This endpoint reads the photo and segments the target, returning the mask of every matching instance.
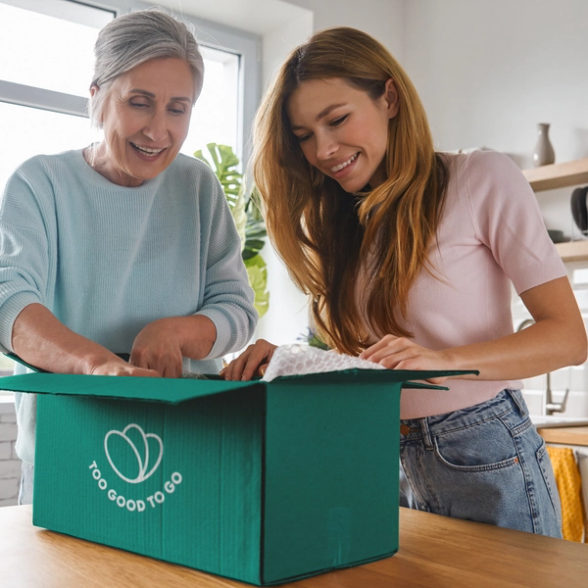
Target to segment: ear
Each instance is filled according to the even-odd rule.
[[[93,98],[100,88],[95,84],[93,84],[90,88],[90,94],[91,98]]]
[[[384,98],[386,102],[387,108],[388,118],[391,119],[395,117],[398,113],[399,107],[399,97],[397,88],[394,80],[391,78],[386,81],[385,87]]]

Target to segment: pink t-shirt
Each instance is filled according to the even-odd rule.
[[[567,275],[566,269],[546,230],[535,195],[521,172],[510,158],[500,152],[476,151],[469,154],[448,155],[450,176],[443,215],[438,232],[438,245],[433,242],[429,258],[438,273],[439,279],[422,269],[410,292],[406,319],[401,322],[419,345],[434,350],[493,340],[513,333],[510,282],[519,294],[536,286]],[[451,379],[444,383],[450,391],[406,390],[401,395],[401,418],[406,419],[437,415],[472,406],[492,398],[505,388],[520,389],[523,382]],[[372,332],[374,342],[379,338]]]

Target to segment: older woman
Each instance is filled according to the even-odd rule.
[[[188,130],[192,107],[202,88],[203,62],[195,38],[184,24],[161,11],[147,10],[120,16],[102,29],[96,44],[96,69],[90,92],[91,121],[103,129],[104,139],[97,145],[52,156],[37,156],[24,163],[8,181],[0,209],[0,343],[31,364],[52,372],[127,376],[178,377],[183,371],[218,372],[220,356],[243,347],[252,335],[257,318],[240,252],[240,241],[220,186],[210,168],[197,160],[178,154]],[[35,397],[28,395],[17,398],[18,440],[16,449],[23,462],[21,502],[30,500],[35,426]],[[127,363],[118,354],[131,354]]]

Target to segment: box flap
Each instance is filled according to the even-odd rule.
[[[54,394],[128,399],[133,400],[156,401],[175,404],[192,399],[259,385],[258,381],[241,382],[237,381],[190,379],[147,378],[39,373],[27,374],[2,378],[1,389],[16,392]]]
[[[348,383],[351,378],[356,383],[387,383],[404,382],[403,388],[421,388],[444,389],[446,388],[420,381],[431,378],[440,377],[447,377],[472,374],[479,375],[479,371],[471,370],[434,371],[363,369],[353,369],[302,375],[278,377],[274,381],[283,384],[299,385],[302,378],[311,383]],[[413,380],[420,380],[414,383]]]
[[[1,389],[17,392],[87,396],[163,402],[174,404],[197,398],[218,394],[258,385],[271,386],[273,382],[288,385],[313,384],[331,384],[348,383],[352,380],[355,384],[374,383],[394,383],[403,382],[403,388],[423,388],[439,390],[448,390],[443,386],[437,386],[421,381],[434,377],[476,374],[480,372],[462,370],[444,371],[386,370],[354,369],[281,377],[277,378],[271,382],[257,381],[226,381],[213,376],[209,379],[190,379],[148,378],[59,374],[47,373],[25,363],[20,357],[10,354],[11,358],[38,372],[2,378]]]
[[[437,385],[430,384],[422,382],[404,382],[402,385],[402,390],[409,389],[421,389],[436,390],[440,390],[449,391],[449,388],[447,386]]]

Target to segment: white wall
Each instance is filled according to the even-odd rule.
[[[588,3],[584,0],[494,0],[490,2],[479,0],[412,0],[407,3],[404,63],[423,99],[439,147],[445,149],[465,148],[484,144],[517,155],[525,166],[530,167],[537,122],[552,122],[551,136],[558,160],[563,161],[588,156],[588,114],[586,109],[588,90]]]
[[[16,442],[17,428],[14,402],[11,394],[9,395],[0,395],[0,507],[16,505],[21,471],[21,463],[16,455],[14,447]]]
[[[314,30],[316,31],[335,26],[350,26],[363,30],[382,42],[401,62],[403,57],[404,39],[404,20],[406,0],[288,0],[288,2],[311,10],[314,14]]]
[[[424,0],[410,0],[406,5],[404,64],[423,100],[438,148],[450,150],[484,145],[508,153],[523,168],[532,167],[531,158],[536,139],[536,125],[540,122],[551,122],[550,137],[556,153],[556,161],[566,161],[588,156],[588,6],[586,0]],[[571,189],[538,194],[548,228],[560,228],[570,234],[572,226],[568,203]]]

